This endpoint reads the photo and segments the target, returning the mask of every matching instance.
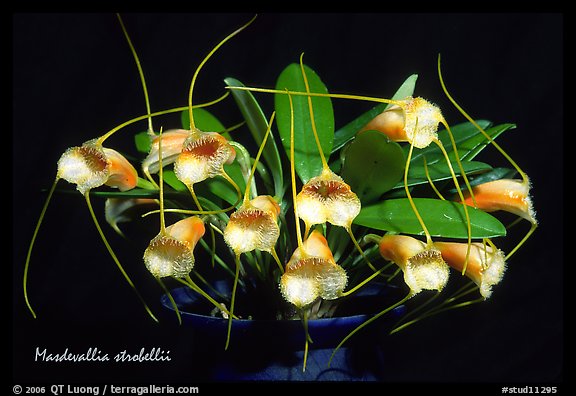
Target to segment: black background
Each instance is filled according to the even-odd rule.
[[[409,383],[551,383],[563,380],[564,357],[563,154],[563,15],[543,13],[421,13],[309,13],[262,13],[250,27],[222,47],[201,71],[194,97],[196,103],[216,98],[224,92],[222,79],[230,75],[249,85],[272,87],[280,70],[305,52],[305,62],[317,71],[331,91],[387,97],[413,72],[419,75],[415,93],[438,104],[451,125],[464,121],[443,95],[436,72],[437,55],[442,53],[444,78],[454,97],[475,117],[518,124],[518,128],[505,133],[498,141],[532,178],[532,194],[541,227],[512,259],[503,282],[487,302],[431,319],[380,341],[387,344],[388,360],[382,381]],[[136,67],[114,13],[55,14],[13,14],[12,242],[13,246],[13,383],[93,381],[124,381],[133,383],[202,381],[202,357],[177,353],[196,341],[186,329],[150,321],[101,244],[80,194],[57,195],[50,205],[34,251],[30,275],[30,297],[40,318],[32,320],[23,302],[21,283],[26,251],[48,187],[54,180],[58,158],[65,149],[100,135],[126,119],[146,113]],[[250,13],[174,14],[128,13],[123,16],[145,71],[153,110],[186,105],[190,79],[199,61],[219,40],[254,16]],[[157,347],[172,351],[174,359],[169,363],[116,366],[103,364],[52,364],[33,362],[36,346],[56,352],[94,347],[109,351]],[[107,234],[128,271],[157,313],[160,290],[141,264],[141,241],[123,241],[107,228]],[[334,101],[338,127],[371,105],[361,102],[344,104]],[[122,150],[131,144],[128,133],[114,135],[107,143]],[[239,113],[217,113],[229,125],[240,120]],[[495,151],[485,153],[498,165],[508,165]],[[102,202],[94,198],[95,209],[101,214]]]

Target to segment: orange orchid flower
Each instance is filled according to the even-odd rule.
[[[379,249],[381,256],[385,259],[395,263],[404,272],[404,280],[411,290],[412,296],[418,293],[422,290],[436,290],[441,291],[447,283],[449,275],[449,267],[443,259],[441,253],[435,246],[435,244],[429,245],[411,236],[387,234],[382,237],[379,242]]]
[[[198,216],[192,216],[177,222],[165,228],[164,232],[160,232],[155,238],[153,238],[144,253],[144,261],[147,268],[155,277],[160,278],[170,276],[181,278],[187,276],[194,266],[195,262],[194,253],[194,249],[197,243],[204,234],[205,230],[204,222]]]
[[[524,180],[512,179],[500,179],[477,185],[472,188],[474,200],[469,192],[465,192],[464,203],[470,206],[475,206],[480,209],[489,212],[499,211],[500,210],[512,213],[529,221],[533,224],[537,223],[536,216],[530,195],[530,183]]]
[[[223,168],[224,164],[229,164],[233,162],[236,154],[234,148],[230,145],[225,137],[216,132],[206,132],[196,131],[189,134],[184,142],[182,150],[176,160],[174,170],[178,179],[188,186],[219,175],[223,175],[224,171]]]
[[[371,120],[362,130],[375,130],[384,133],[390,140],[398,142],[413,142],[414,147],[419,148],[425,148],[433,141],[437,139],[437,131],[439,123],[443,122],[443,117],[439,108],[421,97],[412,98],[411,96],[399,101]]]
[[[224,240],[235,253],[237,255],[255,250],[260,250],[270,252],[273,250],[280,233],[279,227],[277,223],[277,218],[280,212],[280,207],[273,197],[266,195],[262,195],[255,198],[242,204],[237,211],[230,216],[230,219],[224,231]]]
[[[341,177],[337,175],[328,168],[324,168],[320,175],[312,178],[305,184],[296,198],[296,203],[298,207],[298,216],[305,222],[307,229],[316,224],[321,224],[328,222],[334,225],[349,228],[361,209],[361,203],[357,196],[351,189],[349,185],[345,183]]]
[[[332,253],[324,236],[315,229],[301,247],[297,248],[286,266],[286,272],[281,276],[280,288],[285,299],[297,307],[302,308],[312,303],[318,298],[332,300],[339,297],[347,284],[347,275],[344,269],[335,262]]]
[[[77,189],[83,194],[94,188],[104,185],[117,188],[122,191],[130,190],[136,186],[138,178],[137,171],[128,161],[125,157],[115,150],[103,147],[94,140],[90,140],[82,145],[67,149],[59,159],[57,177],[77,185]]]
[[[504,256],[502,251],[488,244],[476,242],[471,245],[471,247],[465,274],[468,277],[478,285],[480,293],[485,299],[489,298],[492,292],[492,287],[497,284],[502,280],[506,267]],[[460,272],[462,272],[468,246],[467,244],[454,242],[436,242],[435,245],[440,251],[443,258],[449,266]]]
[[[145,174],[153,174],[159,172],[160,142],[161,139],[162,153],[162,161],[164,165],[167,165],[174,162],[182,151],[184,143],[191,132],[183,129],[175,129],[164,132],[160,135],[153,138],[149,153],[142,163],[142,167]]]

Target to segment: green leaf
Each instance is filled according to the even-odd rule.
[[[313,132],[307,96],[295,95],[292,99],[294,110],[294,145],[295,159],[294,164],[296,173],[304,183],[313,177],[319,175],[322,169],[322,162]],[[321,147],[327,161],[332,149],[334,134],[334,114],[331,99],[326,97],[311,97],[316,128]],[[275,105],[278,129],[286,153],[290,158],[290,144],[291,114],[289,98],[287,94],[275,94]],[[306,92],[306,89],[300,65],[293,63],[283,70],[276,83],[276,89],[284,91],[286,89],[293,91]],[[310,88],[310,92],[317,93],[328,93],[326,86],[312,69],[305,65],[304,67]]]
[[[476,177],[469,183],[473,186],[504,178],[512,178],[518,173],[516,169],[502,167],[498,167],[493,169],[492,171],[488,172]]]
[[[389,141],[387,137],[378,131],[364,131],[359,133],[353,141],[346,149],[344,162],[341,173],[343,178],[357,195],[363,204],[370,203],[374,201],[391,188],[402,178],[404,172],[405,160],[402,148],[399,144]]]
[[[334,137],[334,143],[333,152],[334,152],[342,147],[355,136],[357,132],[375,117],[387,109],[391,104],[381,103],[344,126],[335,132]],[[392,97],[393,100],[400,100],[413,95],[417,78],[419,77],[416,73],[407,78],[404,82]]]
[[[188,189],[185,184],[180,181],[176,176],[173,170],[164,168],[162,174],[163,172],[163,179],[164,183],[168,185],[174,189],[174,190],[182,192],[186,192],[189,190]]]
[[[428,172],[432,181],[436,182],[451,179],[452,175],[446,161],[440,161],[428,166]],[[408,172],[408,186],[411,186],[428,183],[426,175],[424,164],[417,164],[415,165],[411,165]],[[466,161],[461,163],[467,175],[475,174],[485,172],[492,170],[492,167],[488,164],[478,161]],[[459,168],[455,160],[451,160],[451,164],[456,176],[460,176]],[[403,180],[394,186],[394,188],[404,188]]]
[[[470,186],[473,187],[477,185],[505,178],[514,178],[517,174],[517,170],[509,168],[501,167],[497,167],[489,171],[476,176],[470,180]],[[456,194],[457,191],[454,187],[447,191],[452,194]],[[466,186],[462,182],[461,189],[466,190]]]
[[[461,153],[460,149],[463,147],[464,142],[482,133],[470,122],[466,122],[450,127],[457,147]],[[437,144],[433,143],[427,147],[422,149],[414,149],[411,160],[412,163],[422,163],[422,159],[425,155],[428,165],[445,159],[440,149]],[[441,142],[448,153],[453,151],[452,145],[447,129],[443,129],[438,132],[438,137]],[[475,120],[484,130],[493,124],[486,120]],[[404,147],[405,154],[407,155],[410,148],[410,144],[406,144]]]
[[[382,231],[388,231],[416,235],[424,235],[422,228],[407,198],[385,200],[371,206],[363,207],[360,213],[354,220],[354,224],[360,225]],[[468,238],[466,219],[462,204],[445,200],[426,198],[414,198],[413,200],[430,234],[435,237],[456,238],[461,239]],[[473,239],[484,238],[492,238],[506,235],[506,230],[503,224],[492,215],[472,207],[468,207],[471,225],[471,235]]]
[[[138,152],[145,154],[148,154],[151,148],[151,142],[150,135],[145,131],[135,134],[134,137],[135,145]]]
[[[193,113],[195,124],[198,129],[205,132],[218,132],[220,133],[226,130],[226,127],[212,114],[204,108],[194,108]],[[189,110],[186,110],[181,113],[181,121],[183,129],[190,130]],[[222,134],[228,139],[231,138],[226,134]]]
[[[138,188],[147,189],[155,189],[155,187],[151,182],[146,179],[141,178],[143,177],[138,176],[137,182],[137,186]]]
[[[259,146],[261,145],[268,126],[268,121],[263,112],[259,104],[250,91],[231,90],[233,96],[241,112],[254,139],[255,143]],[[281,197],[284,193],[282,164],[272,129],[262,153],[263,160],[266,164],[272,175],[274,182],[274,193],[277,197]],[[244,84],[233,78],[227,78],[223,81],[229,86],[244,87]]]
[[[459,154],[461,150],[466,151],[466,154],[460,156],[462,160],[470,160],[477,156],[489,143],[488,139],[486,139],[484,135],[478,132],[478,134],[470,138],[458,145]],[[499,135],[506,131],[510,129],[515,129],[517,125],[510,123],[502,124],[490,128],[484,131],[493,139],[496,139]]]
[[[232,205],[239,202],[239,194],[231,183],[227,180],[220,176],[218,176],[202,182],[206,183],[207,189],[213,194]],[[240,190],[240,196],[245,188],[245,183],[240,165],[236,162],[231,163],[233,164],[224,165],[224,170],[236,184]]]

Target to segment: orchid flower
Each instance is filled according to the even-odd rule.
[[[440,252],[434,245],[428,246],[422,241],[410,236],[404,235],[399,235],[387,234],[382,236],[378,244],[380,253],[383,258],[395,263],[403,272],[404,276],[404,280],[410,289],[412,296],[423,290],[434,290],[441,291],[447,283],[449,275],[449,269]]]
[[[318,298],[332,300],[339,297],[347,284],[347,276],[345,271],[335,262],[325,237],[315,229],[301,246],[297,248],[291,257],[281,278],[280,285],[282,294],[286,300],[301,309],[311,304]]]
[[[465,275],[471,279],[478,287],[481,295],[486,299],[490,297],[492,293],[492,287],[497,284],[502,280],[506,267],[504,256],[502,251],[486,243],[477,242],[472,244]],[[449,266],[460,272],[463,270],[463,266],[466,256],[467,244],[454,242],[436,242],[435,245],[441,253],[442,257]]]

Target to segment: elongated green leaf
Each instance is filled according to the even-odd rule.
[[[97,197],[104,198],[159,198],[159,190],[153,189],[134,188],[130,190],[124,191],[112,190],[106,191],[102,191],[94,190],[90,191],[90,195]],[[182,193],[174,191],[165,191],[163,196],[173,198],[182,197]],[[67,193],[69,191],[61,191]]]
[[[462,160],[470,160],[477,156],[489,143],[483,134],[480,133],[462,142],[458,147],[459,154],[462,149],[466,153],[460,156]],[[485,131],[492,139],[496,139],[499,135],[508,130],[516,128],[516,125],[511,123],[505,123],[507,124],[502,124],[489,128]]]
[[[454,137],[455,142],[460,154],[460,149],[467,140],[481,134],[474,125],[469,122],[466,122],[449,127]],[[441,160],[445,159],[440,149],[437,144],[431,143],[428,147],[421,149],[414,149],[411,160],[412,163],[422,163],[422,158],[425,157],[429,165]],[[449,153],[453,151],[452,145],[447,129],[443,129],[438,132],[438,138],[442,143],[447,152]],[[493,124],[486,120],[475,120],[484,130]],[[405,153],[407,154],[410,148],[409,143],[404,146]]]
[[[295,158],[294,165],[297,174],[304,183],[321,172],[322,168],[322,162],[313,132],[307,96],[293,96],[292,100],[294,108],[294,146]],[[334,136],[334,114],[331,99],[324,97],[312,97],[312,103],[316,128],[322,150],[327,161],[332,149]],[[290,143],[291,115],[289,97],[285,94],[275,94],[275,104],[277,123],[282,143],[286,153],[290,158]],[[302,74],[300,64],[291,64],[282,71],[276,83],[276,90],[287,90],[305,92],[306,88]],[[328,93],[327,88],[316,73],[305,64],[304,67],[310,88],[310,92],[317,93]]]
[[[372,228],[378,230],[417,235],[424,235],[423,230],[407,198],[386,200],[370,206],[363,207],[360,213],[354,220],[354,224]],[[430,234],[435,237],[456,238],[468,238],[467,225],[463,205],[455,202],[428,198],[415,198],[413,200]],[[506,230],[503,224],[492,215],[469,206],[468,211],[470,217],[472,238],[492,238],[506,235]]]
[[[163,179],[164,183],[165,183],[174,189],[174,190],[182,192],[188,192],[188,189],[185,184],[180,181],[176,176],[173,170],[171,169],[166,169],[166,167],[163,171]]]
[[[440,161],[428,166],[428,172],[432,181],[435,182],[451,179],[452,175],[446,161]],[[411,165],[408,172],[408,186],[411,186],[428,183],[425,168],[423,164],[418,164],[414,165]],[[485,172],[492,170],[492,167],[488,164],[478,161],[464,161],[462,165],[466,174],[469,175]],[[451,164],[457,177],[460,176],[458,165],[455,160],[451,160]],[[403,180],[394,186],[394,188],[404,188]]]
[[[489,143],[488,139],[483,134],[470,124],[468,127],[464,128],[459,131],[465,132],[458,135],[458,139],[455,139],[457,148],[457,152],[462,162],[470,161],[480,153]],[[432,164],[439,162],[446,162],[438,146],[434,147],[429,147],[424,150],[427,161]],[[494,140],[501,134],[507,130],[515,128],[515,124],[501,124],[484,130]],[[456,157],[446,131],[442,131],[443,133],[442,137],[443,141],[448,141],[448,143],[444,143],[448,156],[451,160],[455,160]],[[422,164],[422,153],[419,154],[418,160],[411,162],[414,164]],[[458,168],[454,167],[455,171],[458,172]],[[469,129],[471,125],[475,130]]]
[[[334,135],[334,143],[333,152],[334,152],[342,147],[355,136],[357,132],[375,117],[387,109],[391,104],[381,103],[374,107],[357,118],[336,131]],[[394,95],[390,99],[396,100],[403,99],[409,96],[413,95],[418,75],[414,74],[407,78]]]
[[[470,181],[470,186],[473,187],[477,185],[504,178],[513,178],[518,173],[516,169],[506,168],[502,167],[498,167],[474,177]],[[451,194],[456,194],[457,190],[454,188],[452,188],[447,192]],[[463,182],[460,186],[462,190],[467,189]]]
[[[341,175],[357,195],[363,204],[371,203],[395,185],[402,177],[404,172],[405,160],[402,149],[399,144],[389,141],[385,135],[376,131],[364,131],[359,133],[351,144],[346,148],[345,159],[342,169]]]
[[[268,126],[268,121],[263,112],[259,104],[250,91],[231,90],[233,96],[241,112],[254,139],[255,143],[259,146],[261,145]],[[274,136],[274,129],[272,129],[262,153],[263,161],[267,166],[271,173],[274,181],[274,195],[281,197],[284,191],[283,182],[283,172],[281,160]],[[227,78],[223,81],[229,86],[244,87],[244,84],[233,78]]]

